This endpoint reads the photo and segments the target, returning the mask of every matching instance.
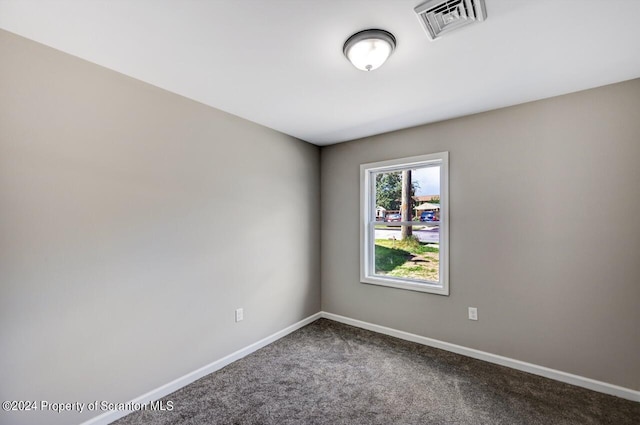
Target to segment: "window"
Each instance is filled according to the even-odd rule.
[[[361,282],[398,288],[445,295],[449,295],[448,274],[448,152],[439,153],[361,165]]]

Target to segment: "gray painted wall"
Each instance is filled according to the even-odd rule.
[[[628,82],[323,148],[321,154],[322,244],[322,308],[326,311],[639,390],[640,384],[640,208],[640,79]],[[359,284],[359,164],[441,151],[450,151],[450,297]],[[467,320],[467,306],[478,307],[479,322]]]
[[[246,346],[320,310],[319,261],[319,148],[0,30],[0,352],[0,400],[44,400],[60,402],[104,400],[122,403]],[[29,413],[0,415],[0,424],[78,424],[95,414]],[[245,307],[245,321],[234,324],[234,308]]]

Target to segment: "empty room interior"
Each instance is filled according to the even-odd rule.
[[[265,424],[640,424],[640,24],[640,0],[131,0],[0,0],[0,392],[2,425]]]

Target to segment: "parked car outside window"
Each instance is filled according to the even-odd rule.
[[[395,214],[388,214],[386,217],[385,221],[388,222],[400,222],[401,220],[401,214],[393,213]]]
[[[430,221],[434,221],[434,216],[435,216],[433,211],[423,211],[420,216],[420,221],[423,222]]]

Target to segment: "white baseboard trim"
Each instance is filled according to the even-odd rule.
[[[211,363],[148,392],[132,400],[130,404],[146,404],[159,399],[178,390],[195,381],[230,364],[301,328],[313,322],[321,317],[321,311],[283,329],[252,344]],[[122,417],[133,411],[109,411],[82,423],[81,425],[107,425]]]
[[[437,348],[522,371],[607,394],[634,401],[640,402],[640,391],[635,390],[580,376],[541,366],[486,352],[414,334],[330,313],[322,311],[321,317],[349,325],[387,335],[428,346]]]

